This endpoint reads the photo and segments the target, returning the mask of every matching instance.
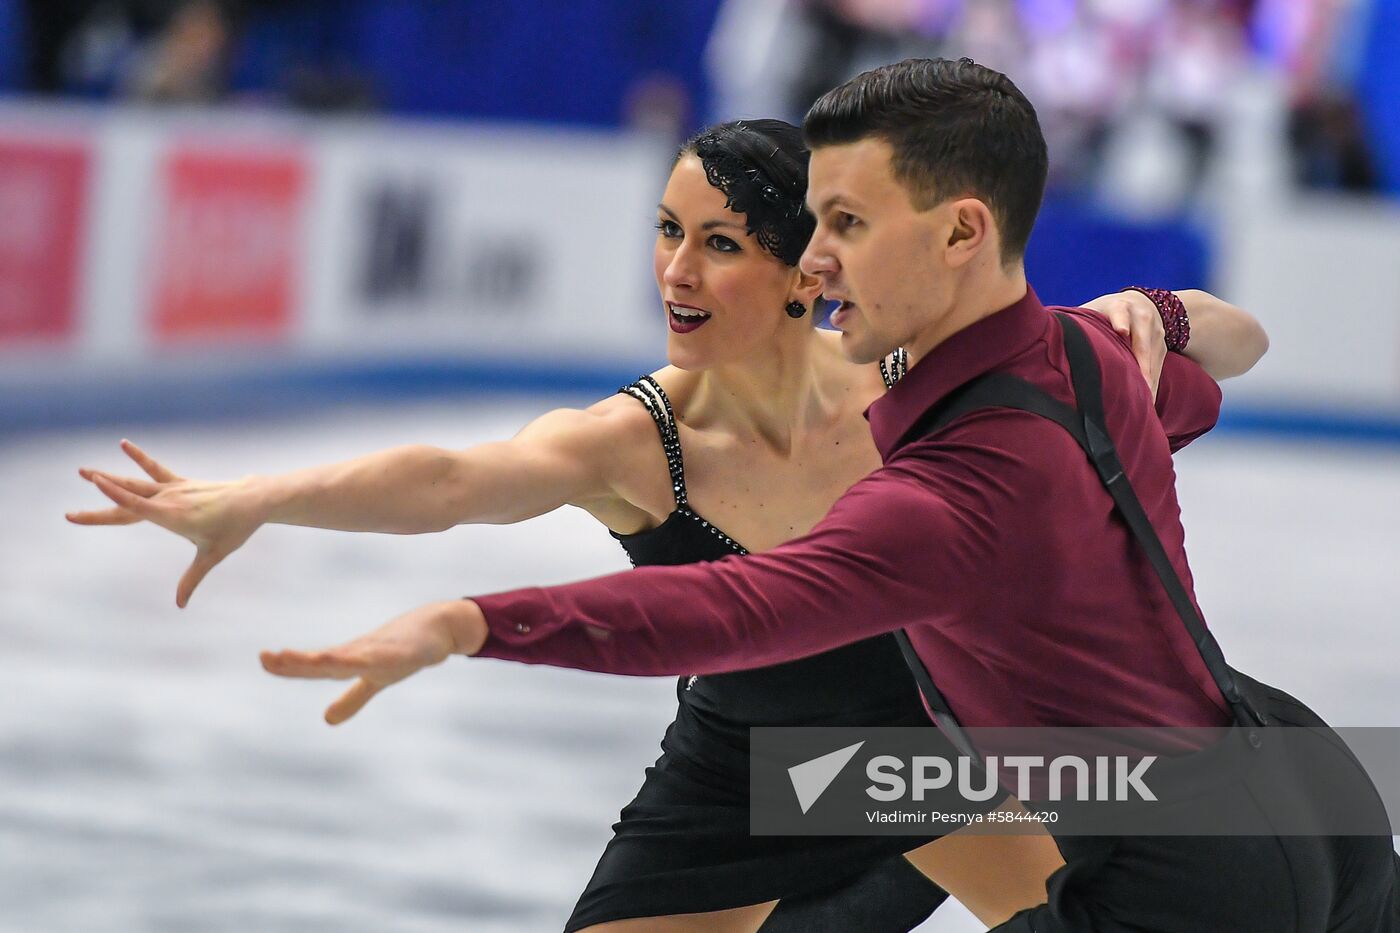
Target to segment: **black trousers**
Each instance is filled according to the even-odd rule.
[[[816,933],[822,931],[907,931],[921,925],[949,896],[901,855],[891,858],[867,871],[838,890],[782,899],[759,929],[758,933]]]
[[[1065,837],[1057,840],[1068,863],[1048,880],[1048,904],[1021,913],[995,928],[993,933],[1288,933],[1400,933],[1400,861],[1389,837]]]

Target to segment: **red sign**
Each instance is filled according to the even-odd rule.
[[[305,187],[305,168],[297,152],[230,153],[191,148],[175,151],[164,164],[164,217],[152,268],[154,284],[152,314],[156,337],[166,342],[217,337],[276,337],[286,332],[292,315],[299,262],[300,229]]]
[[[54,143],[0,138],[0,340],[64,338],[72,332],[75,319],[79,249],[83,231],[89,159],[87,147],[80,143]]]

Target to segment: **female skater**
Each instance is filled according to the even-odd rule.
[[[123,444],[151,481],[82,470],[120,508],[69,515],[79,524],[122,524],[147,519],[191,539],[198,553],[176,589],[181,607],[204,576],[266,522],[362,531],[421,533],[470,522],[515,523],[570,503],[585,509],[612,531],[636,564],[681,563],[769,549],[810,529],[849,486],[880,464],[861,412],[898,376],[898,358],[876,369],[844,361],[834,334],[812,327],[819,283],[795,267],[814,225],[804,208],[807,153],[795,126],[765,120],[721,124],[683,146],[658,209],[655,272],[670,330],[667,367],[583,411],[554,410],[510,440],[461,452],[407,446],[327,467],[224,484],[182,480],[133,445]],[[626,807],[567,930],[905,930],[923,920],[945,896],[912,863],[991,924],[1045,899],[1044,878],[1062,862],[1050,837],[828,838],[752,837],[748,831],[748,730],[753,725],[921,725],[927,717],[893,638],[883,636],[798,662],[732,674],[680,679],[677,714],[635,800]],[[1264,334],[1249,316],[1201,292],[1183,294],[1192,315],[1192,353],[1217,379],[1246,371],[1264,350]],[[1162,326],[1150,301],[1129,292],[1094,302],[1133,341],[1150,381],[1163,364]],[[329,709],[327,720],[340,722],[367,700],[375,687]]]

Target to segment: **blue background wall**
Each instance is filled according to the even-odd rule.
[[[1182,219],[1151,223],[1132,223],[1109,216],[1073,199],[1051,197],[1043,207],[1027,251],[1027,273],[1040,298],[1047,303],[1070,305],[1134,284],[1177,289],[1210,287],[1208,242],[1203,232]]]
[[[23,69],[24,39],[20,0],[0,0],[0,91],[15,91],[21,86]]]
[[[273,87],[306,58],[324,65],[353,67],[371,78],[388,109],[401,113],[613,125],[622,122],[628,90],[646,76],[662,72],[678,81],[692,100],[692,122],[701,119],[708,102],[701,58],[720,0],[656,3],[649,0],[534,0],[528,3],[448,3],[437,0],[315,0],[260,14],[251,21],[240,50],[237,81],[244,91]]]
[[[1370,132],[1370,137],[1385,178],[1387,190],[1400,196],[1400,0],[1371,0],[1372,8],[1370,28],[1366,37],[1357,87]]]

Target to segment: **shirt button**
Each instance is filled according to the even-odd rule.
[[[531,628],[528,624],[517,622],[514,626],[514,628],[517,633],[524,634],[530,632]]]

